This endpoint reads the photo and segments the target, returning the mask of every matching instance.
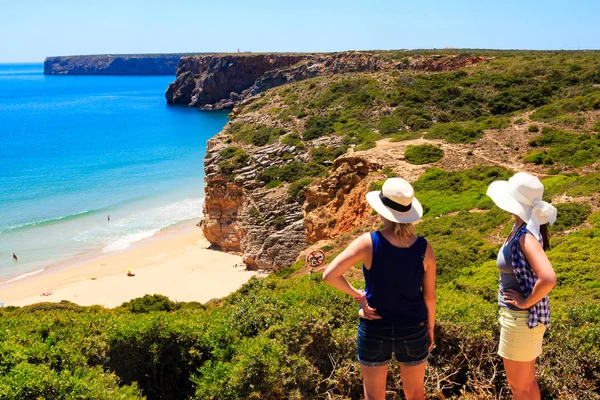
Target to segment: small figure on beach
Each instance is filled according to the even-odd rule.
[[[18,258],[16,254],[14,252],[12,255],[14,260],[17,261],[18,261]]]
[[[110,222],[110,216],[109,214],[107,218],[108,222]]]
[[[52,292],[45,292],[40,295],[41,296],[48,296],[52,295]]]
[[[132,277],[136,275],[133,273],[131,268],[129,268],[127,274],[128,277]]]

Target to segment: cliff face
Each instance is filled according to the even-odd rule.
[[[220,152],[227,147],[228,138],[226,134],[219,134],[208,142],[208,152],[205,161],[206,185],[205,190],[204,217],[200,224],[207,239],[216,247],[224,250],[242,253],[245,263],[252,268],[278,269],[292,264],[300,251],[308,245],[305,235],[301,205],[295,202],[290,202],[285,190],[269,189],[260,184],[254,179],[260,171],[269,166],[286,164],[279,159],[273,159],[270,155],[278,155],[289,154],[300,160],[307,160],[308,154],[304,151],[288,145],[276,144],[256,149],[249,148],[250,160],[230,174],[225,174],[220,171],[218,164],[224,160]]]
[[[395,168],[395,155],[402,155],[405,144],[391,142],[389,148],[342,155],[357,134],[351,130],[346,137],[334,134],[313,138],[303,136],[312,114],[319,115],[320,111],[304,107],[308,114],[302,114],[303,107],[292,112],[295,117],[273,118],[273,110],[290,110],[301,102],[296,98],[304,93],[312,99],[332,82],[346,82],[364,74],[365,78],[347,86],[338,86],[337,96],[346,96],[345,90],[363,90],[358,86],[382,78],[382,87],[389,87],[384,77],[397,75],[399,70],[448,71],[482,62],[484,58],[451,56],[441,57],[416,57],[406,61],[387,61],[373,54],[361,53],[337,53],[339,54],[305,56],[299,60],[291,58],[277,60],[281,64],[292,64],[254,74],[276,64],[272,56],[184,57],[179,63],[177,80],[168,88],[167,97],[170,101],[215,108],[238,105],[231,114],[232,119],[223,131],[209,141],[205,161],[205,193],[204,216],[200,224],[206,237],[214,247],[242,254],[245,263],[251,268],[278,269],[291,265],[310,244],[336,237],[359,226],[371,216],[371,210],[363,199],[375,174],[389,160]],[[319,76],[332,76],[331,80],[320,80],[288,91],[276,89],[263,94],[267,89]],[[302,168],[303,164],[306,170],[287,178],[283,176],[287,167]],[[252,136],[266,133],[268,137],[262,142],[252,140]],[[340,124],[349,122],[336,114],[326,114],[328,118],[337,118]],[[229,161],[239,150],[244,155],[233,164]],[[304,184],[299,196],[292,195],[297,184]],[[333,133],[326,120],[318,127]],[[324,152],[330,155],[315,162],[314,156]],[[364,98],[367,103],[370,98],[368,94],[351,98]],[[382,118],[375,113],[362,118]],[[313,177],[315,181],[303,183],[305,177]],[[239,91],[243,80],[249,86]],[[280,174],[266,179],[265,173]],[[324,178],[324,168],[331,168]],[[359,112],[365,112],[358,103]]]
[[[319,76],[358,72],[373,72],[393,69],[432,71],[448,71],[477,64],[488,59],[481,57],[441,56],[414,57],[403,62],[393,61],[386,61],[374,54],[353,52],[340,53],[293,55],[259,54],[253,55],[220,55],[182,57],[178,64],[176,80],[169,85],[165,95],[168,104],[184,104],[209,110],[230,109],[244,100],[274,87]]]
[[[44,62],[44,74],[73,74],[80,75],[84,74],[93,75],[174,75],[180,58],[182,54],[167,54],[163,55],[100,55],[78,56],[47,57]]]
[[[335,162],[332,170],[327,178],[317,181],[308,187],[305,193],[306,199],[303,207],[304,223],[307,240],[311,243],[332,238],[349,231],[358,226],[370,215],[371,209],[364,199],[369,189],[368,183],[365,179],[370,172],[374,172],[380,169],[382,165],[370,161],[364,156],[349,155],[338,158]]]
[[[231,108],[240,98],[239,94],[250,86],[260,77],[268,71],[295,64],[304,58],[304,56],[292,55],[259,54],[253,55],[197,56],[182,57],[177,68],[177,79],[169,85],[166,94],[167,104],[188,104],[192,106],[210,108]]]

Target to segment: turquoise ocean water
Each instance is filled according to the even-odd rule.
[[[203,160],[207,140],[221,130],[227,120],[227,114],[222,112],[202,112],[186,107],[166,106],[164,92],[175,76],[60,76],[44,75],[42,64],[0,65],[0,282],[14,279],[82,255],[98,255],[122,249],[169,226],[201,216],[203,196]],[[20,258],[16,263],[12,257],[13,251]]]

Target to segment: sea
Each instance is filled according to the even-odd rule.
[[[202,112],[186,106],[171,106],[166,104],[164,92],[175,76],[111,76],[43,75],[43,64],[0,64],[0,282],[14,281],[73,260],[120,251],[163,230],[201,217],[204,191],[203,159],[206,151],[206,141],[220,131],[227,122],[227,112]]]

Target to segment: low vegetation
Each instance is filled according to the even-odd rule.
[[[525,161],[531,163],[548,165],[559,163],[574,167],[580,167],[586,165],[592,164],[597,161],[600,155],[600,136],[593,134],[579,134],[553,128],[546,127],[542,129],[542,135],[530,141],[529,145],[540,150],[534,150],[525,157]]]
[[[440,160],[444,154],[443,150],[437,146],[427,144],[425,145],[411,145],[406,148],[404,155],[407,162],[418,165],[433,163]]]
[[[223,159],[218,165],[219,169],[222,173],[230,175],[236,170],[242,168],[248,164],[250,157],[248,153],[242,149],[234,146],[231,146],[221,150],[220,154]]]

